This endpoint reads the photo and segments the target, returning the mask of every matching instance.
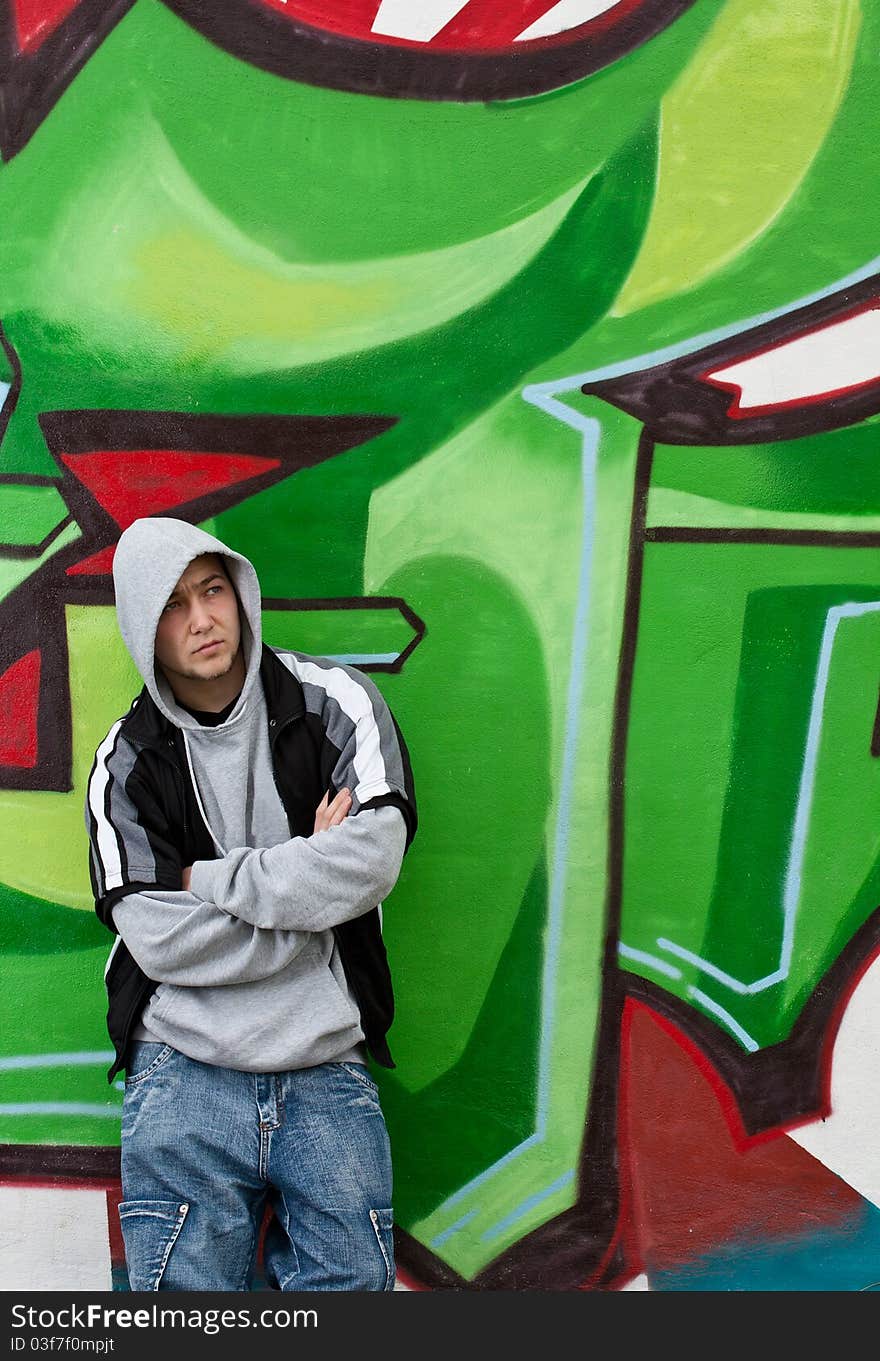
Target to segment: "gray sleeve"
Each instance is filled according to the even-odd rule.
[[[244,922],[263,928],[318,932],[357,917],[377,906],[394,887],[401,867],[407,834],[403,815],[395,806],[384,806],[350,815],[340,824],[307,837],[297,837],[267,849],[235,848],[218,860],[194,862],[190,883],[192,892]]]
[[[214,986],[256,981],[270,976],[284,968],[309,943],[310,931],[262,930],[231,916],[190,892],[157,889],[128,894],[119,900],[112,909],[113,922],[136,963],[154,982],[188,986]]]

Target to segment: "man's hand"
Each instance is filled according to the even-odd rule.
[[[313,833],[341,824],[351,808],[352,800],[349,788],[343,788],[329,804],[329,790],[324,796],[316,812]],[[191,872],[192,866],[183,867],[181,874],[182,888],[185,892],[190,890]]]
[[[351,807],[352,800],[349,788],[342,788],[333,800],[329,802],[329,790],[324,796],[316,811],[314,833],[339,825],[347,815]]]

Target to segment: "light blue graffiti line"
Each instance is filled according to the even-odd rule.
[[[431,1246],[438,1248],[443,1245],[446,1241],[461,1229],[476,1216],[477,1211],[474,1209],[436,1236],[431,1242]]]
[[[709,1011],[729,1029],[741,1042],[746,1049],[753,1052],[759,1048],[758,1044],[723,1007],[697,988],[689,985],[688,992],[689,996]],[[677,980],[682,978],[682,971],[651,954],[625,945],[621,943],[618,949],[618,955],[622,958],[631,960]]]
[[[562,929],[563,905],[567,877],[569,836],[586,663],[595,533],[596,478],[601,427],[594,418],[580,417],[579,423],[583,436],[582,460],[583,534],[572,644],[572,657],[567,697],[558,811],[552,865],[542,986],[541,1036],[539,1049],[536,1133],[543,1138],[549,1102],[549,1079],[552,1034],[555,1021],[556,985]]]
[[[540,1035],[534,1133],[455,1192],[438,1209],[448,1211],[545,1138],[549,1100],[550,1051],[555,1017],[556,991],[575,770],[575,762],[586,661],[595,529],[596,474],[601,426],[595,418],[584,416],[545,394],[526,388],[522,396],[546,412],[582,433],[583,530],[572,642],[572,657],[567,694],[557,825],[551,866],[545,951],[542,981]],[[442,1232],[444,1241],[468,1222],[470,1214]]]
[[[99,1064],[103,1065],[112,1062],[115,1056],[112,1051],[85,1051],[83,1052],[57,1053],[12,1056],[0,1058],[0,1070],[8,1071],[32,1068],[49,1068]]]
[[[620,943],[618,947],[618,953],[621,958],[628,959],[642,964],[673,979],[682,979],[682,971],[649,953]]]
[[[363,666],[385,664],[393,664],[399,660],[400,652],[382,654],[328,654],[328,659],[338,663],[356,666]]]
[[[590,449],[592,456],[592,486],[588,498],[590,537],[592,543],[595,488],[595,461],[599,433],[592,430],[596,422],[558,400],[563,393],[580,391],[583,386],[641,371],[693,354],[706,347],[797,311],[866,279],[880,271],[879,255],[863,266],[829,285],[790,303],[696,336],[682,342],[605,366],[527,386],[522,393],[524,400],[583,433],[585,481]],[[779,981],[778,972],[754,984],[745,984],[700,957],[661,937],[657,942],[658,946],[697,966],[734,991],[745,993],[758,990]],[[796,907],[800,892],[801,863],[791,859],[784,897],[784,912]],[[784,917],[782,960],[787,970],[790,964],[794,922]],[[577,734],[577,720],[569,708],[566,723],[566,759],[572,758]],[[573,684],[582,685],[585,656],[573,664],[570,680],[569,694]],[[568,824],[560,818],[557,831],[557,856],[562,842],[567,844]],[[584,569],[582,561],[578,611],[587,606],[589,594],[584,594]],[[734,1019],[719,1007],[717,1015],[735,1027]],[[549,1041],[549,1032],[542,1028],[542,1056]],[[556,861],[554,872],[563,883],[563,868]],[[648,956],[644,962],[657,966],[659,962]],[[463,1194],[482,1178],[461,1189]],[[824,690],[819,705],[820,724]],[[744,1043],[752,1039],[743,1031]],[[490,1176],[494,1169],[490,1168],[482,1176]],[[544,1128],[538,1120],[539,1134]]]
[[[0,1103],[0,1116],[78,1115],[118,1120],[121,1119],[121,1107],[87,1103],[65,1102],[45,1102],[43,1103]]]
[[[761,979],[748,983],[736,978],[697,954],[664,937],[659,937],[657,941],[657,946],[697,967],[705,974],[713,978],[724,986],[740,995],[747,995],[762,991],[783,980],[784,976],[779,969]]]
[[[529,1149],[540,1144],[543,1138],[543,1131],[534,1133],[510,1150],[483,1172],[460,1188],[443,1202],[443,1209],[451,1209],[475,1189],[485,1182],[488,1177],[495,1174],[520,1157]]]
[[[0,382],[0,413],[2,411],[11,388],[11,384],[3,382]]]
[[[579,704],[585,674],[590,598],[592,555],[595,530],[596,473],[601,426],[597,420],[579,412],[557,399],[562,394],[579,390],[582,386],[649,368],[697,352],[702,348],[793,312],[867,278],[880,270],[880,256],[837,282],[789,304],[659,350],[614,364],[524,387],[521,395],[525,401],[582,433],[582,482],[584,490],[584,529],[565,724],[563,768],[548,908],[547,946],[543,976],[538,1088],[534,1134],[453,1194],[438,1209],[448,1209],[493,1177],[499,1170],[543,1139],[546,1130],[549,1057],[555,1001],[555,986],[561,928],[561,906],[564,887],[576,745],[579,733]]]
[[[831,608],[826,619],[811,709],[806,755],[799,789],[798,802],[784,895],[786,926],[782,955],[782,968],[787,975],[793,951],[793,931],[794,915],[800,898],[807,832],[812,803],[832,652],[841,620],[861,617],[880,611],[880,601],[841,604]]]
[[[880,601],[846,603],[832,607],[826,616],[811,704],[804,760],[802,768],[783,894],[783,928],[779,965],[775,971],[760,979],[747,983],[728,974],[700,956],[665,938],[657,938],[658,947],[694,965],[732,991],[742,995],[754,995],[785,980],[790,970],[793,948],[795,923],[801,894],[806,843],[814,790],[832,653],[840,623],[844,619],[857,618],[880,610]]]
[[[571,1170],[561,1176],[548,1186],[530,1196],[506,1216],[488,1229],[481,1236],[484,1242],[498,1237],[519,1220],[549,1197],[573,1182],[576,1174]]]
[[[688,986],[688,993],[691,997],[723,1023],[740,1041],[749,1052],[755,1052],[760,1047],[758,1043],[748,1032],[743,1029],[729,1013],[709,996],[693,986]]]
[[[676,359],[686,357],[716,343],[736,336],[745,331],[788,315],[865,280],[880,271],[880,257],[875,257],[864,266],[828,286],[782,306],[698,335],[670,346],[567,377],[532,385],[523,390],[524,398],[536,405],[543,405],[542,398],[551,400],[561,393],[578,390],[586,383],[592,384],[642,371]]]

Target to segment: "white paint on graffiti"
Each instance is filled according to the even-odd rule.
[[[47,1068],[98,1064],[105,1065],[113,1061],[115,1054],[111,1051],[74,1051],[69,1052],[38,1054],[14,1055],[0,1058],[0,1070],[16,1070],[28,1068]]]
[[[874,1205],[880,1208],[880,1141],[876,1138],[880,1124],[880,1079],[877,1062],[877,1017],[880,1012],[880,962],[878,958],[867,969],[851,995],[839,1026],[832,1054],[830,1092],[830,1114],[788,1132],[791,1138]]]
[[[385,36],[426,43],[434,39],[452,19],[467,7],[468,0],[424,0],[416,6],[410,0],[381,0],[371,28],[372,32]],[[616,8],[621,0],[560,0],[515,37],[515,41],[527,41],[554,35],[574,29]]]
[[[429,42],[467,5],[468,0],[423,0],[415,6],[411,0],[382,0],[371,28],[374,33],[414,41]]]
[[[701,350],[787,316],[803,308],[828,298],[870,278],[880,271],[880,256],[876,256],[862,266],[825,287],[783,305],[689,337],[676,343],[628,357],[620,361],[528,386],[522,392],[523,399],[548,411],[571,424],[576,425],[576,412],[561,400],[568,393],[579,393],[584,385],[594,386],[602,382],[637,373],[696,354]]]
[[[880,379],[880,308],[875,306],[858,314],[847,317],[732,364],[706,373],[706,380],[714,384],[735,386],[739,394],[733,410],[746,414],[752,410],[783,407],[853,390]]]
[[[0,1289],[28,1291],[112,1291],[110,1245],[106,1194],[103,1190],[61,1189],[11,1185],[0,1187]]]
[[[0,1103],[0,1116],[10,1116],[14,1117],[55,1115],[70,1116],[85,1116],[103,1119],[121,1120],[121,1105],[61,1101],[47,1102],[18,1102]]]
[[[549,36],[575,28],[615,8],[620,0],[560,0],[526,29],[517,36],[517,41],[522,41]]]
[[[579,394],[582,386],[641,371],[697,352],[703,348],[783,316],[875,274],[880,266],[880,257],[873,258],[869,263],[825,288],[782,307],[692,337],[677,344],[597,368],[526,386],[522,392],[523,400],[579,432],[582,440],[582,479],[584,491],[584,525],[571,664],[568,687],[558,818],[550,872],[548,916],[543,974],[535,1132],[447,1198],[440,1208],[446,1212],[466,1203],[473,1193],[486,1189],[499,1172],[545,1141],[548,1112],[551,1051],[556,1015],[556,980],[558,971],[572,801],[575,755],[580,735],[581,703],[586,669],[595,522],[596,480],[601,429],[598,421],[566,403],[565,394]],[[691,1000],[709,1010],[750,1049],[757,1044],[723,1007],[705,994],[691,988]],[[737,991],[747,992],[756,987],[739,981],[679,946],[674,952]],[[469,1208],[431,1240],[432,1247],[439,1247],[473,1220],[477,1209]]]

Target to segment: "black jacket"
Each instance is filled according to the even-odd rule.
[[[90,870],[96,911],[102,922],[115,933],[111,909],[126,894],[157,888],[179,890],[183,866],[217,857],[214,843],[200,813],[187,766],[180,730],[165,717],[144,688],[119,726],[114,742],[121,738],[131,755],[124,782],[125,794],[136,812],[140,840],[147,838],[155,872],[147,879],[138,878],[136,869],[129,875],[124,837],[117,834],[113,850],[121,862],[112,887],[107,886],[96,819],[86,814],[91,844]],[[308,710],[302,685],[271,647],[263,644],[260,676],[265,694],[274,777],[294,837],[312,835],[316,809],[328,788],[335,796],[332,775],[341,754],[328,735],[323,715]],[[371,1056],[382,1066],[394,1067],[386,1037],[394,1012],[393,986],[376,908],[333,929],[347,981],[360,1010],[362,1027]],[[107,1080],[125,1068],[130,1035],[157,984],[144,974],[119,938],[106,971],[108,1031],[116,1053]],[[368,800],[362,807],[399,806],[406,822],[407,848],[416,832],[417,814],[410,762],[404,739],[389,711],[404,779],[402,786]],[[109,784],[106,795],[107,826],[113,814]],[[92,775],[102,754],[99,746]]]

